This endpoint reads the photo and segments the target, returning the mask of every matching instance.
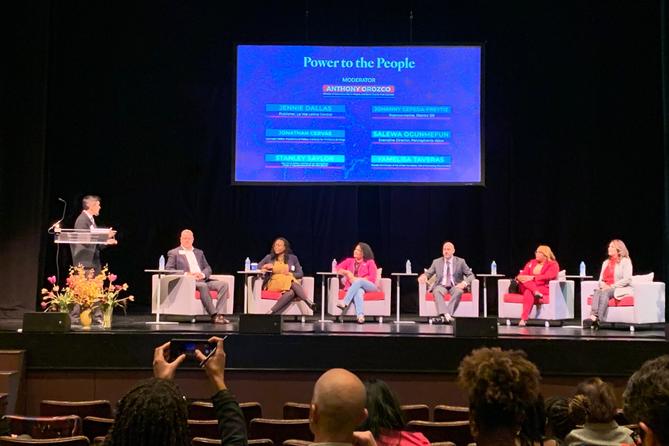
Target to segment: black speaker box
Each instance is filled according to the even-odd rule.
[[[23,332],[66,332],[70,330],[71,324],[70,314],[58,312],[28,312],[23,314]]]
[[[239,323],[239,333],[244,334],[281,334],[282,330],[282,319],[281,315],[271,315],[249,314],[240,314]]]
[[[498,323],[497,318],[493,317],[477,318],[470,318],[462,317],[454,319],[453,324],[453,333],[455,337],[494,338],[498,337]]]

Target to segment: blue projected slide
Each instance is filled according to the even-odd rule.
[[[361,183],[376,184],[421,183],[482,184],[481,105],[481,46],[392,46],[388,47],[251,45],[239,45],[237,49],[237,77],[234,182],[239,183]]]

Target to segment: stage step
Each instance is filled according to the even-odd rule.
[[[0,391],[8,394],[6,400],[6,413],[11,414],[21,414],[25,413],[25,393],[24,395],[26,370],[25,359],[25,350],[0,350]]]

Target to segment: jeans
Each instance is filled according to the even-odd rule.
[[[365,279],[358,279],[352,283],[345,296],[343,304],[347,306],[353,301],[357,316],[361,316],[364,315],[364,293],[367,291],[373,292],[374,291],[379,291],[375,284]]]

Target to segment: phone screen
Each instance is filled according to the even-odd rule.
[[[197,360],[195,356],[195,351],[200,350],[206,357],[216,348],[216,343],[211,343],[206,340],[186,339],[172,339],[170,342],[170,360],[173,360],[182,354],[186,354],[186,359]]]

